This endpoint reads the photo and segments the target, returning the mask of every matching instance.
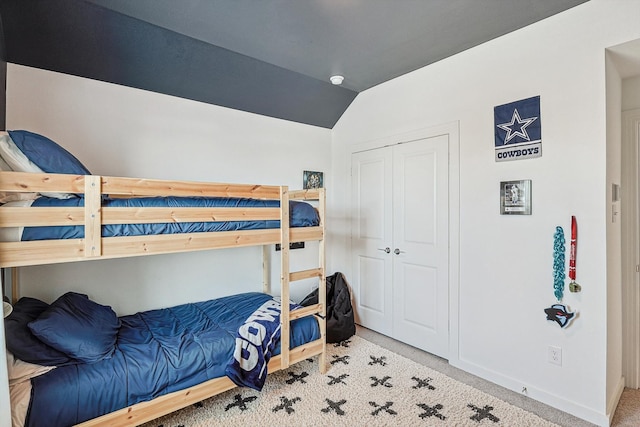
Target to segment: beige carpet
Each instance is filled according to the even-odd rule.
[[[640,426],[640,390],[627,388],[623,392],[612,421],[611,426],[614,427],[636,427]]]
[[[280,372],[270,375],[262,393],[245,388],[237,388],[147,424],[148,427],[241,426],[390,426],[519,426],[551,427],[556,425],[535,415],[392,352],[359,337],[355,336],[340,345],[329,344],[329,371],[323,376],[318,371],[317,358],[309,359]]]

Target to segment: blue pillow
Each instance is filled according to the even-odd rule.
[[[315,208],[309,203],[297,201],[290,201],[290,225],[293,227],[302,227],[319,226],[319,215]]]
[[[49,307],[49,304],[34,298],[23,297],[14,304],[12,312],[4,321],[6,345],[8,350],[17,358],[26,362],[32,363],[45,366],[57,366],[78,363],[61,352],[44,343],[34,336],[28,327],[28,323],[34,320]]]
[[[46,173],[52,173],[82,175],[89,175],[91,174],[83,164],[70,153],[53,141],[41,135],[27,131],[20,130],[8,131],[11,139],[21,152],[32,162]]]
[[[35,320],[29,323],[28,327],[35,336],[48,345],[64,353],[68,356],[86,363],[91,363],[110,358],[114,352],[120,321],[111,307],[98,304],[90,300],[86,295],[73,292],[68,292],[60,297]]]

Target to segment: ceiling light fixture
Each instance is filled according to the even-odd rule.
[[[335,76],[331,76],[330,79],[331,83],[335,85],[340,85],[343,83],[344,77],[340,75],[333,75]]]

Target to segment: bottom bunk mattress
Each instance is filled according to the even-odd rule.
[[[273,297],[260,293],[245,293],[203,302],[185,304],[170,308],[148,311],[118,318],[117,331],[112,351],[100,360],[91,363],[83,362],[82,343],[72,343],[70,347],[78,350],[73,356],[49,372],[31,379],[32,389],[29,407],[25,422],[26,426],[69,426],[175,391],[190,387],[211,379],[225,376],[231,366],[245,350],[238,347],[240,330],[256,332],[246,321],[265,316],[259,312],[266,306],[274,307]],[[290,333],[291,348],[320,338],[318,323],[312,316],[292,321]],[[279,335],[269,344],[273,355],[280,354]],[[87,315],[81,308],[75,309],[78,316]],[[19,348],[8,348],[18,358]],[[95,348],[88,348],[86,353],[95,355]],[[52,334],[66,335],[62,330]],[[65,328],[61,322],[58,327]],[[45,328],[46,333],[53,333]]]

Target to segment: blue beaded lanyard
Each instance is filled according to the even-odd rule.
[[[558,302],[562,302],[565,280],[565,240],[563,228],[561,226],[557,226],[554,235],[554,244],[553,255],[554,261],[553,265],[554,287],[554,294]]]
[[[544,309],[547,320],[556,322],[562,328],[567,327],[576,316],[576,312],[570,312],[566,305],[561,304],[563,298],[565,278],[565,239],[563,230],[561,226],[557,226],[554,235],[553,265],[554,287],[554,294],[557,300],[557,303],[548,308]]]

